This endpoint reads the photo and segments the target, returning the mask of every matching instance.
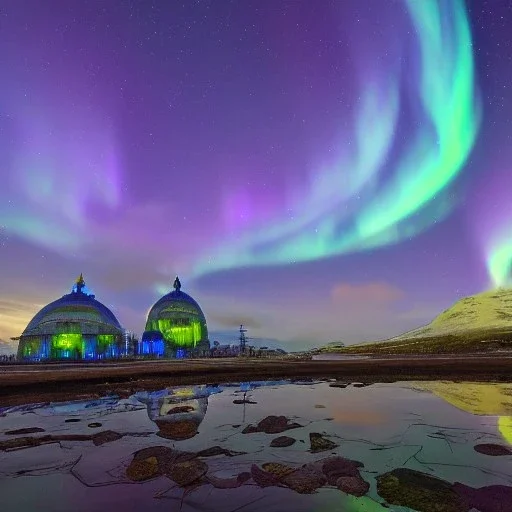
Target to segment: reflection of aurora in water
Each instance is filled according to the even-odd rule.
[[[272,224],[241,233],[231,245],[222,245],[214,256],[198,265],[199,273],[239,266],[268,265],[310,260],[392,244],[421,232],[449,212],[453,206],[444,193],[461,171],[473,147],[481,115],[475,99],[474,70],[470,29],[463,1],[418,2],[405,0],[410,20],[404,23],[403,46],[398,57],[406,63],[399,68],[380,58],[378,50],[363,65],[367,67],[362,73],[363,88],[354,126],[355,146],[350,144],[331,167],[315,173],[305,195],[292,208],[293,216],[274,220]],[[394,53],[392,31],[397,30],[394,24],[388,28],[389,52]],[[400,89],[406,89],[413,107],[404,102]],[[400,142],[400,133],[405,129],[410,134],[405,145]],[[418,34],[416,42],[407,41],[406,33]],[[418,70],[411,63],[417,61],[421,63]]]

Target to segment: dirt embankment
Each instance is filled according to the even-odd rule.
[[[0,406],[37,402],[92,398],[110,393],[127,396],[138,390],[152,390],[178,385],[289,378],[333,378],[350,382],[391,382],[401,380],[430,380],[483,381],[512,382],[512,358],[494,356],[477,357],[383,358],[325,361],[282,359],[271,360],[251,359],[214,359],[179,361],[142,361],[105,363],[47,364],[0,366]]]

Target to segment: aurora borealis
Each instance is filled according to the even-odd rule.
[[[356,106],[355,124],[352,128],[355,150],[346,152],[348,158],[341,158],[326,169],[316,169],[303,197],[293,206],[296,216],[271,223],[265,222],[255,233],[242,233],[231,248],[222,243],[217,255],[199,269],[207,272],[218,265],[227,268],[234,266],[272,264],[317,259],[399,242],[425,229],[450,207],[439,195],[450,185],[462,168],[473,146],[479,122],[479,109],[475,96],[475,92],[470,30],[463,2],[417,2],[409,0],[405,3],[417,38],[414,63],[419,63],[417,71],[410,62],[395,71],[396,62],[380,72],[370,71],[378,68],[382,50],[374,48],[364,66],[360,104]],[[410,130],[406,142],[400,145],[394,140],[401,120]],[[355,196],[359,201],[357,207],[347,213],[347,207]],[[415,112],[407,116],[407,100],[415,103]],[[408,87],[411,98],[398,94],[401,86]],[[402,54],[411,49],[407,41],[403,41]],[[388,157],[394,146],[403,146],[397,148],[391,162]],[[384,38],[394,43],[391,33]],[[387,169],[389,175],[379,178]]]
[[[512,87],[511,6],[485,0],[385,0],[275,1],[119,2],[51,0],[52,9],[35,0],[7,1],[1,7],[0,167],[3,185],[0,191],[0,339],[17,336],[37,309],[66,292],[70,280],[83,271],[88,281],[126,327],[141,333],[148,308],[179,272],[186,290],[200,301],[212,331],[231,331],[244,322],[255,336],[276,338],[297,347],[341,339],[351,342],[395,335],[426,322],[462,296],[511,283],[512,262],[511,141]]]

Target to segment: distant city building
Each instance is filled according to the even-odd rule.
[[[187,294],[181,291],[181,282],[177,276],[173,284],[174,290],[164,296],[154,304],[148,315],[145,330],[139,343],[138,354],[142,356],[153,357],[182,358],[194,356],[203,357],[208,355],[210,347],[208,339],[208,334],[205,316],[197,302]]]
[[[108,308],[95,299],[94,295],[87,289],[82,275],[79,276],[70,293],[49,304],[39,311],[30,322],[20,337],[17,356],[19,360],[37,361],[46,360],[98,360],[119,357],[125,353],[125,347],[123,337],[123,330],[115,316]]]

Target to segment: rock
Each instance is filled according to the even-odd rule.
[[[364,466],[362,463],[341,457],[331,457],[323,461],[322,472],[326,477],[329,485],[338,485],[338,480],[342,477],[360,477],[359,468]]]
[[[299,428],[303,426],[296,423],[290,423],[286,416],[268,416],[262,419],[256,426],[252,425],[248,425],[242,432],[242,434],[251,434],[255,432],[265,432],[265,434],[279,434],[286,431],[295,428]]]
[[[158,469],[158,462],[156,457],[149,457],[142,460],[132,460],[132,461],[126,470],[126,475],[130,480],[135,481],[144,481],[153,478],[159,474]]]
[[[367,383],[352,383],[353,387],[358,388],[360,388],[365,387],[371,385]]]
[[[288,475],[281,479],[282,483],[291,489],[302,494],[310,494],[314,492],[325,484],[326,480],[324,476],[312,471],[307,471],[307,468],[301,468]]]
[[[95,422],[88,424],[88,427],[93,428],[98,428],[102,426],[102,424],[98,422]]]
[[[474,508],[481,512],[512,512],[512,486],[495,485],[478,488],[473,488],[460,483],[454,483],[453,489],[464,501],[468,508]]]
[[[215,456],[224,455],[230,457],[241,455],[245,454],[245,452],[240,452],[232,451],[222,447],[218,446],[213,446],[213,447],[197,452],[197,457],[211,457]]]
[[[56,443],[62,441],[91,441],[93,436],[87,435],[63,434],[65,435],[48,435],[37,437],[20,437],[4,441],[0,441],[0,451],[9,451],[34,447],[47,444]]]
[[[95,446],[99,446],[111,442],[116,441],[122,438],[122,434],[116,432],[114,431],[109,430],[105,431],[92,435],[92,440]]]
[[[134,454],[134,460],[143,460],[151,457],[155,457],[158,463],[158,473],[162,475],[167,474],[172,466],[175,464],[195,459],[197,454],[189,452],[184,452],[164,446],[155,446],[140,450]]]
[[[263,470],[267,472],[272,474],[277,480],[281,480],[284,477],[296,471],[296,468],[291,467],[280,463],[264,463],[262,466]]]
[[[284,416],[268,416],[259,422],[257,427],[259,431],[264,432],[268,434],[280,433],[290,429],[299,428],[302,426],[294,422],[290,423],[289,424],[289,420]]]
[[[208,465],[203,461],[197,457],[195,453],[188,452],[184,452],[163,446],[156,446],[143,449],[135,453],[132,462],[129,467],[133,480],[133,475],[146,479],[159,475],[165,475],[180,486],[185,487],[197,482],[202,479],[208,470]],[[147,466],[151,463],[151,469]],[[127,469],[127,475],[130,477]]]
[[[451,484],[438,478],[416,471],[405,468],[399,468],[390,472],[377,476],[377,493],[390,504],[405,506],[420,512],[462,512],[467,512],[469,508],[466,503],[452,488]],[[434,503],[436,508],[432,509]]]
[[[43,432],[46,430],[45,429],[38,427],[29,427],[27,428],[22,428],[22,429],[6,431],[4,435],[22,435],[36,433]]]
[[[271,447],[287,447],[293,445],[296,441],[295,439],[287,436],[280,436],[278,437],[273,439],[270,444]]]
[[[301,427],[303,426],[293,422],[291,424],[285,416],[268,416],[260,421],[257,426],[249,425],[241,432],[244,434],[262,432],[269,434],[281,433],[287,430]]]
[[[323,451],[331,450],[339,446],[335,443],[325,438],[322,434],[318,433],[310,433],[309,438],[310,436],[310,449],[312,453],[317,453]]]
[[[350,384],[348,383],[339,382],[336,382],[329,384],[329,387],[336,388],[341,388],[343,389],[345,388]]]
[[[235,477],[231,478],[219,478],[212,475],[206,475],[206,480],[216,488],[221,489],[230,489],[239,487],[251,478],[251,474],[248,472],[243,472]]]
[[[253,479],[255,483],[259,486],[263,488],[273,486],[279,486],[281,485],[278,479],[275,475],[260,468],[256,464],[252,464],[250,472]]]
[[[201,479],[208,471],[208,465],[203,461],[199,459],[192,459],[192,460],[176,463],[170,466],[166,471],[166,475],[176,483],[182,487],[185,487]]]
[[[497,444],[487,443],[489,444],[479,444],[474,446],[474,450],[480,453],[491,456],[501,456],[512,455],[512,449],[506,446]]]
[[[35,437],[20,437],[3,441],[0,441],[0,450],[5,451],[10,451],[32,447],[38,446],[42,444],[47,444],[51,442],[51,436],[44,436],[39,438]]]
[[[368,491],[371,485],[363,479],[360,475],[357,476],[343,476],[339,478],[336,482],[336,487],[340,490],[346,493],[357,497],[361,497],[365,495]]]

